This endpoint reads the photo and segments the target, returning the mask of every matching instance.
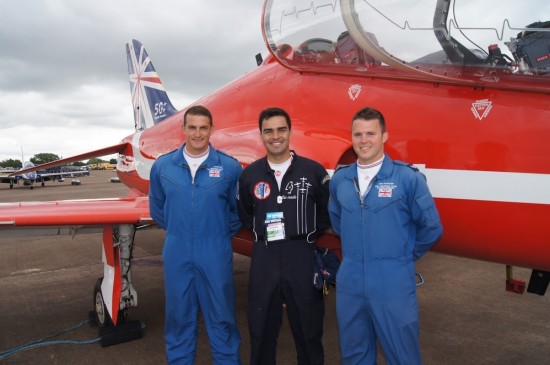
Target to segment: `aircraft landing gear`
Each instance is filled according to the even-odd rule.
[[[103,276],[97,279],[94,289],[93,304],[95,319],[99,327],[113,326],[113,323],[111,317],[105,304],[101,290],[101,285],[103,281]],[[125,313],[123,311],[119,311],[118,316],[118,321],[123,321],[125,317]]]
[[[93,303],[93,307],[95,311],[95,317],[99,326],[102,327],[106,326],[110,321],[112,324],[110,317],[107,312],[101,291],[101,284],[104,278],[98,278],[95,285],[94,290]]]
[[[136,320],[126,322],[128,308],[137,306],[137,293],[132,284],[131,265],[135,227],[130,224],[112,226],[105,226],[103,233],[103,252],[102,259],[104,263],[104,276],[97,279],[94,289],[93,302],[94,316],[99,327],[100,342],[103,347],[140,338],[143,336],[143,327],[140,321]]]

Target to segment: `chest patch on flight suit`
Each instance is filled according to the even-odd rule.
[[[380,183],[376,185],[375,186],[375,187],[378,191],[378,197],[389,198],[393,197],[392,196],[392,190],[398,188],[396,187],[398,186],[391,182],[387,183]]]
[[[209,177],[221,177],[221,171],[223,170],[223,166],[214,166],[208,169],[209,173]]]
[[[271,190],[269,183],[263,181],[259,181],[254,187],[254,194],[257,199],[264,200],[268,198],[270,196]]]

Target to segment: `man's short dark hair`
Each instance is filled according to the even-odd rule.
[[[352,119],[352,125],[355,120],[361,119],[366,120],[372,120],[377,119],[379,122],[382,132],[383,133],[387,132],[386,131],[386,125],[384,117],[381,112],[373,108],[367,107],[366,107],[356,112]]]
[[[210,126],[214,125],[213,124],[213,120],[212,115],[209,110],[205,107],[201,105],[197,105],[188,109],[184,114],[184,119],[183,117],[184,122],[184,126],[186,126],[187,122],[187,115],[195,115],[204,116],[208,118],[210,122]]]
[[[270,108],[268,108],[262,111],[261,112],[259,116],[259,128],[261,133],[262,129],[263,121],[273,117],[280,116],[284,117],[286,121],[288,129],[291,130],[291,120],[289,114],[284,110],[280,108],[274,107]]]

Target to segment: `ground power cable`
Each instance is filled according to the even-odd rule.
[[[48,341],[51,339],[72,331],[90,322],[90,320],[85,320],[76,325],[72,327],[41,339],[32,341],[26,344],[10,349],[0,352],[0,360],[8,358],[20,352],[28,350],[33,348],[51,345],[68,344],[83,345],[87,344],[96,343],[100,341],[102,337],[98,337],[94,339],[78,341],[74,340],[58,340]]]

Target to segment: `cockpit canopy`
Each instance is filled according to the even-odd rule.
[[[420,0],[410,1],[376,0],[267,0],[263,17],[264,37],[274,56],[281,64],[299,71],[325,72],[364,75],[397,76],[407,72],[407,77],[479,84],[502,84],[507,87],[536,89],[545,92],[550,91],[550,3],[545,0],[528,0],[522,3],[509,0],[488,1],[468,0]]]

